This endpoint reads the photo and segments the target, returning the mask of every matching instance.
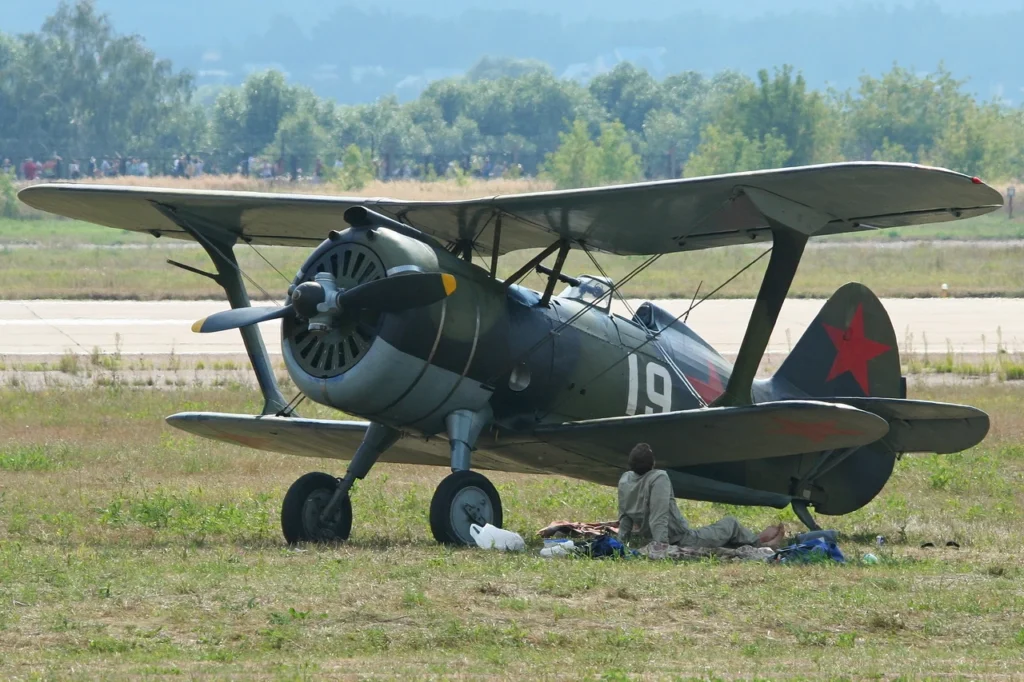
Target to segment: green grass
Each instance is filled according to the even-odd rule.
[[[824,239],[831,241],[894,240],[1011,240],[1024,239],[1024,211],[1017,209],[1013,219],[1008,219],[1006,211],[1003,209],[989,214],[965,220],[895,228],[833,236]]]
[[[167,265],[167,258],[210,270],[209,258],[194,244],[73,221],[53,219],[15,221],[0,219],[0,294],[1,298],[152,299],[222,298],[223,294],[212,281]],[[942,240],[1024,240],[1024,219],[1006,220],[1004,213],[960,222],[831,237],[811,244],[844,243],[842,247],[808,249],[790,293],[796,297],[826,297],[847,281],[864,281],[883,297],[939,296],[941,283],[947,283],[953,296],[1024,296],[1024,243],[997,249],[935,244]],[[641,297],[690,297],[701,280],[704,294],[723,282],[758,255],[765,247],[731,247],[662,257],[624,289],[626,295]],[[272,295],[282,295],[288,284],[252,250],[243,246],[236,250],[243,269]],[[309,249],[263,246],[260,252],[289,278],[307,257]],[[765,258],[718,294],[724,297],[754,297],[767,262]],[[600,255],[598,260],[613,278],[620,279],[643,262],[644,258]],[[573,251],[564,269],[569,273],[594,273],[596,269],[585,254]],[[508,276],[534,253],[521,252],[502,257],[499,275]],[[871,243],[919,240],[897,249],[871,247]],[[525,284],[542,289],[542,279],[532,274]],[[265,298],[253,286],[253,299]],[[15,245],[27,243],[39,245],[30,249]]]
[[[206,270],[211,268],[208,258],[197,246],[180,247],[152,240],[137,248],[122,249],[101,247],[28,249],[0,247],[0,297],[7,299],[40,298],[107,299],[174,299],[223,298],[223,293],[212,281],[166,264],[168,258]],[[995,249],[920,243],[897,249],[880,249],[867,244],[808,249],[790,292],[792,297],[826,297],[849,280],[865,282],[880,296],[938,296],[942,282],[948,284],[952,296],[1024,296],[1024,244]],[[717,287],[761,253],[764,247],[734,247],[663,256],[623,289],[626,296],[661,298],[690,297],[700,282],[702,295]],[[289,283],[249,248],[239,247],[238,255],[242,268],[273,296],[282,297]],[[764,258],[720,292],[719,297],[754,297],[768,260]],[[308,250],[285,247],[263,247],[259,251],[289,278],[308,256]],[[643,257],[597,256],[609,275],[618,281],[644,261]],[[571,252],[564,270],[569,273],[595,273],[596,269],[585,253]],[[519,252],[502,258],[499,274],[505,277],[529,259],[531,252]],[[525,280],[526,285],[543,289],[544,281],[536,273]],[[254,287],[249,287],[254,301],[266,298]]]
[[[826,520],[841,531],[850,565],[775,566],[705,562],[546,561],[536,557],[534,530],[555,519],[601,520],[615,516],[614,490],[561,478],[491,474],[504,499],[507,526],[531,540],[531,552],[515,556],[436,547],[429,538],[426,507],[443,469],[382,465],[357,486],[353,499],[355,519],[351,543],[338,548],[287,549],[280,539],[277,516],[281,497],[289,484],[307,470],[343,471],[343,464],[260,453],[194,438],[163,425],[162,416],[180,410],[254,411],[259,402],[251,390],[94,388],[39,391],[0,388],[0,677],[34,678],[174,676],[288,679],[386,675],[417,678],[566,676],[576,679],[626,679],[626,675],[745,678],[979,677],[1020,675],[1024,663],[1024,600],[1019,589],[1024,563],[1019,539],[1024,529],[1024,420],[1019,409],[1019,389],[1007,384],[911,388],[912,397],[975,404],[992,414],[993,430],[983,445],[959,455],[904,457],[882,495],[856,514]],[[683,502],[684,513],[697,524],[731,513],[755,528],[780,519],[797,528],[791,512]],[[866,550],[881,555],[880,565],[864,565],[855,560]],[[306,402],[300,411],[309,417],[330,413]],[[881,552],[871,544],[878,533],[890,540]],[[941,547],[949,538],[961,543],[960,551]]]
[[[50,247],[62,246],[146,244],[156,241],[150,234],[123,230],[117,230],[94,224],[51,217],[43,217],[36,220],[16,220],[0,218],[0,245],[21,244],[35,244]]]

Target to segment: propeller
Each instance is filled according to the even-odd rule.
[[[291,302],[281,307],[244,307],[219,312],[197,321],[191,326],[194,333],[211,333],[247,326],[292,315],[308,320],[322,314],[333,316],[341,313],[345,309],[364,309],[382,313],[393,313],[438,302],[453,293],[457,287],[455,277],[446,273],[412,273],[374,280],[348,289],[337,289],[328,273],[328,280],[304,282],[295,288],[291,296]]]

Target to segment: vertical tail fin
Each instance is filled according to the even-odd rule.
[[[771,392],[775,399],[787,397],[903,397],[900,360],[895,333],[888,314],[877,297],[866,287],[858,283],[849,283],[838,289],[826,303],[771,380]]]

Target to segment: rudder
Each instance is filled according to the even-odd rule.
[[[762,384],[768,400],[800,398],[903,398],[901,368],[895,332],[887,312],[873,292],[860,283],[849,283],[838,289],[825,304],[774,376]],[[896,457],[891,448],[881,441],[860,448],[808,482],[801,488],[789,492],[810,501],[817,512],[830,515],[845,514],[860,508],[876,496],[891,476]],[[795,460],[789,475],[799,481],[827,452]]]
[[[900,358],[894,329],[887,312],[878,298],[864,284],[850,283],[838,289],[826,303],[770,381],[772,398],[776,400],[797,397],[902,397]]]

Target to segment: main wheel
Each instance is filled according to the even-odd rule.
[[[482,526],[488,523],[501,528],[503,517],[500,496],[491,482],[481,474],[467,470],[452,473],[439,484],[431,501],[429,517],[432,534],[439,543],[451,545],[466,545],[475,544],[470,532],[470,525],[475,524]]]
[[[288,544],[303,542],[333,543],[347,540],[350,534],[352,522],[352,510],[348,494],[342,499],[333,518],[326,523],[321,522],[321,513],[330,501],[338,485],[337,478],[317,471],[303,475],[292,484],[284,498],[281,514],[282,531]]]

